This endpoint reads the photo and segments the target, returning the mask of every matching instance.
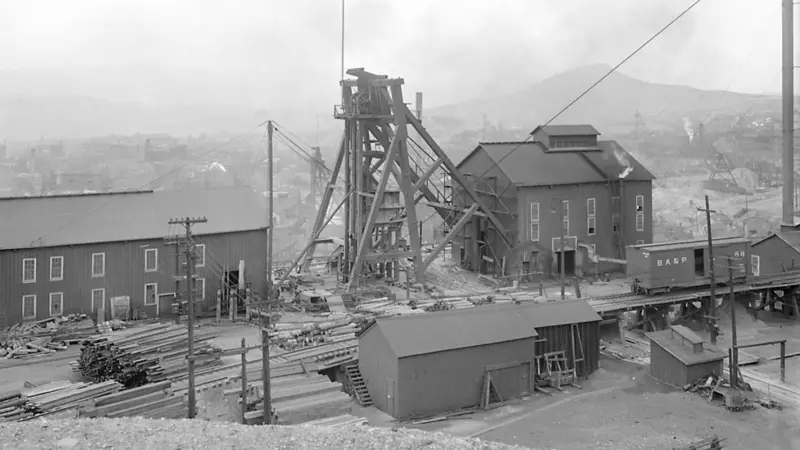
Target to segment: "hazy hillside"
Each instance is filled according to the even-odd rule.
[[[767,97],[756,95],[717,91],[705,91],[685,86],[664,85],[637,80],[616,71],[558,118],[554,123],[593,123],[602,129],[632,124],[634,115],[637,110],[644,116],[669,121],[680,120],[683,116],[739,107]],[[506,127],[523,127],[532,128],[545,122],[610,70],[607,65],[594,65],[580,68],[560,74],[542,81],[525,90],[512,95],[486,99],[479,99],[429,110],[428,115],[455,117],[477,125],[484,113],[491,121],[499,121]]]

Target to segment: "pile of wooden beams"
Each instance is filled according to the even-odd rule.
[[[16,324],[0,332],[0,357],[10,358],[24,358],[29,356],[51,354],[59,350],[66,350],[67,346],[76,338],[82,339],[96,333],[94,322],[85,315],[74,314],[68,316],[54,317],[36,322],[21,324]]]
[[[22,391],[0,396],[0,422],[26,420],[37,416],[77,409],[95,398],[107,395],[121,390],[123,386],[114,381],[107,381],[100,383],[72,383],[65,381],[27,388]]]
[[[93,399],[91,404],[80,411],[80,417],[107,417],[114,418],[138,416],[148,418],[182,418],[187,416],[187,406],[182,395],[173,395],[170,382],[164,381],[114,393]]]
[[[351,397],[344,392],[341,384],[330,380],[327,376],[315,374],[311,375],[300,374],[285,377],[271,378],[271,394],[272,406],[277,416],[277,424],[292,425],[329,417],[339,416],[350,412],[352,407]],[[248,402],[254,410],[246,413],[245,417],[248,423],[260,423],[263,419],[263,406],[262,385],[260,377],[256,379],[248,379],[253,396],[248,398]]]
[[[82,375],[95,381],[116,380],[127,388],[137,387],[146,384],[185,377],[188,372],[188,329],[182,325],[172,325],[152,324],[97,336],[84,341],[76,366]],[[202,333],[198,331],[195,335],[194,346],[195,354],[216,354],[221,351],[209,343],[216,335],[209,333]],[[220,357],[206,359],[196,364],[196,369],[201,372],[206,369],[222,365]]]
[[[302,426],[311,426],[318,428],[336,429],[344,426],[359,425],[368,425],[368,420],[362,417],[354,416],[350,414],[342,414],[342,415],[320,419],[303,423]]]

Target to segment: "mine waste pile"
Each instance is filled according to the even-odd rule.
[[[41,321],[22,324],[16,324],[0,332],[0,356],[9,359],[22,359],[31,357],[51,354],[68,349],[69,345],[77,343],[86,338],[97,333],[94,322],[87,316],[82,314],[72,314],[67,316],[52,317]]]
[[[128,388],[169,380],[178,380],[188,377],[188,367],[186,360],[188,353],[188,334],[186,326],[153,324],[140,326],[104,335],[99,335],[84,341],[79,358],[73,367],[85,377],[96,382],[114,380]],[[198,329],[195,334],[194,343],[194,354],[199,355],[216,355],[222,351],[209,342],[217,336],[212,333],[205,333]],[[206,358],[196,364],[196,374],[201,375],[208,371],[212,371],[222,365],[220,356]]]

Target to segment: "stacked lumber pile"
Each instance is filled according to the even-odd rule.
[[[284,323],[280,322],[273,325],[274,331],[270,333],[270,339],[281,348],[288,351],[317,346],[341,340],[343,336],[354,339],[357,329],[353,316],[337,316],[331,315],[327,321],[300,322]]]
[[[21,324],[16,324],[0,332],[0,356],[7,358],[23,358],[34,355],[41,355],[54,353],[58,350],[65,350],[69,344],[95,333],[93,321],[85,315],[79,314],[74,314],[69,316],[55,317],[36,322]]]
[[[82,375],[95,381],[116,380],[127,388],[137,387],[147,383],[152,383],[184,377],[188,375],[188,366],[186,358],[188,354],[188,331],[185,326],[153,324],[97,336],[85,341],[75,367]],[[210,344],[215,335],[198,331],[195,336],[194,343],[195,354],[216,354],[221,351]],[[223,365],[220,357],[206,359],[196,364],[196,368],[201,374],[203,370]]]
[[[351,412],[352,404],[350,396],[344,392],[341,383],[331,382],[327,376],[316,374],[312,375],[297,375],[275,378],[271,379],[271,394],[272,406],[277,417],[276,424],[291,425],[303,423],[313,420],[338,416]],[[249,390],[253,393],[252,398],[247,398],[250,411],[245,414],[245,419],[250,423],[260,423],[263,419],[263,398],[260,380],[250,380]]]
[[[302,426],[310,426],[322,428],[333,429],[346,426],[355,425],[368,425],[368,420],[362,417],[354,416],[350,414],[345,414],[337,416],[324,418],[303,423]]]
[[[94,398],[90,405],[80,411],[80,417],[105,417],[114,418],[138,416],[148,418],[182,418],[187,416],[187,407],[182,396],[173,395],[170,381],[164,381],[114,393],[100,397]]]
[[[64,381],[50,383],[42,386],[31,387],[19,392],[13,393],[0,397],[0,421],[15,421],[24,420],[41,415],[77,409],[95,398],[107,395],[121,390],[123,386],[113,380],[100,383],[72,383]]]
[[[397,315],[405,315],[422,313],[423,311],[409,305],[407,301],[397,301],[387,297],[380,297],[382,298],[362,299],[359,304],[355,309],[357,313],[379,317],[385,317]]]

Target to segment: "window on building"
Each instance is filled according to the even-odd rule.
[[[642,245],[644,244],[644,240],[637,240],[636,243],[636,245]]]
[[[205,292],[206,282],[205,278],[195,278],[194,281],[194,293],[199,300],[205,300]]]
[[[567,200],[563,200],[562,202],[562,206],[563,218],[568,219],[569,219],[569,201]]]
[[[588,198],[587,201],[587,216],[596,216],[596,202],[595,198]]]
[[[614,232],[619,232],[620,230],[620,218],[619,213],[613,213],[612,216],[612,228]]]
[[[752,275],[755,276],[760,276],[760,256],[758,255],[751,255],[751,267]]]
[[[587,218],[587,233],[590,237],[596,234],[596,218],[593,216],[591,216]]]
[[[569,233],[570,223],[569,219],[563,219],[563,232],[564,236],[568,236],[570,235]]]
[[[93,253],[92,256],[92,277],[103,277],[105,274],[105,253]]]
[[[636,212],[643,212],[644,202],[644,196],[642,195],[637,195],[636,198]]]
[[[539,217],[539,203],[537,202],[532,202],[530,205],[530,218],[531,222],[537,222],[540,220]]]
[[[63,293],[59,292],[55,293],[49,293],[49,316],[59,316],[63,315]]]
[[[534,242],[538,242],[539,240],[539,224],[538,222],[534,222],[530,224],[530,240]]]
[[[637,213],[636,216],[636,231],[640,232],[644,231],[644,214],[642,213]]]
[[[91,306],[91,311],[94,312],[105,304],[105,288],[98,288],[92,289]]]
[[[195,251],[194,255],[195,257],[196,267],[204,267],[206,262],[206,249],[205,244],[197,244],[195,247]]]
[[[24,258],[23,261],[23,283],[36,283],[36,258]]]
[[[63,275],[64,265],[64,260],[63,256],[55,256],[50,258],[50,281],[56,281],[63,280],[64,274]]]
[[[157,299],[157,283],[149,283],[145,284],[144,291],[144,305],[156,305]]]
[[[22,315],[24,320],[33,319],[37,318],[36,309],[36,295],[24,295],[22,298]]]
[[[152,272],[157,271],[158,261],[158,250],[154,248],[150,249],[145,249],[145,272]]]

